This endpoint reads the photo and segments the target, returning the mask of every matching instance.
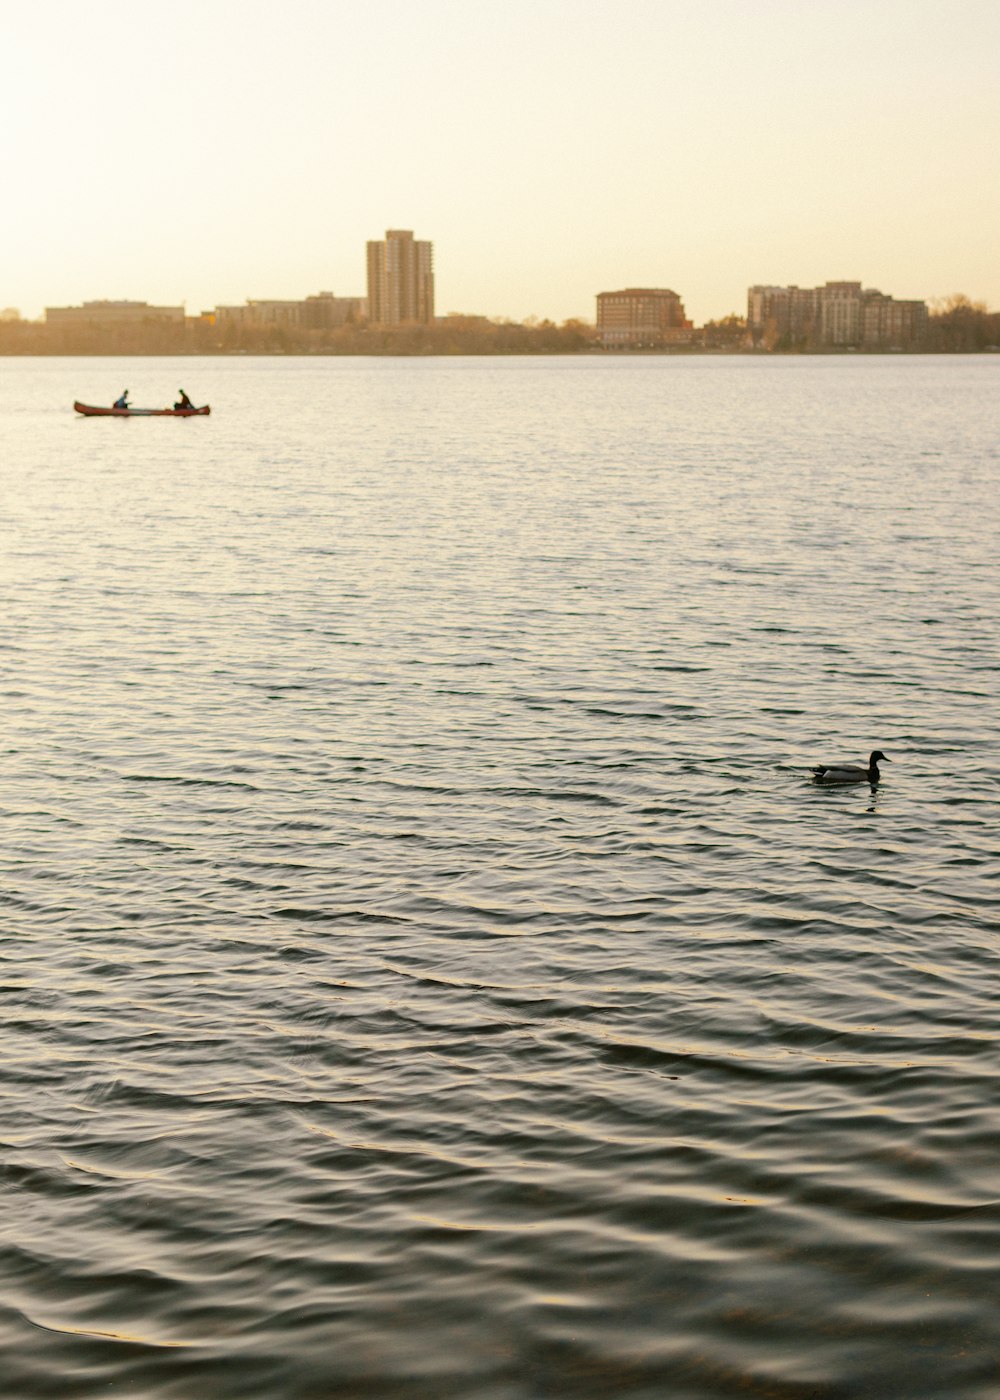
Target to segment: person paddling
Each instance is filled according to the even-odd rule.
[[[174,410],[193,410],[195,406],[183,389],[179,389],[180,398],[174,405]]]
[[[113,407],[118,410],[124,410],[129,407],[128,398],[129,391],[126,389],[114,403]]]

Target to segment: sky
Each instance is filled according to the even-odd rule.
[[[181,0],[154,6],[143,0],[34,0],[0,17],[0,305],[37,317],[44,307],[112,297],[186,305],[189,312],[253,298],[300,298],[324,289],[343,296],[365,294],[365,241],[402,227],[435,244],[437,312],[594,319],[596,292],[630,286],[667,286],[680,294],[696,324],[745,309],[748,285],[858,280],[898,297],[935,299],[961,291],[1000,310],[1000,0],[484,0]]]

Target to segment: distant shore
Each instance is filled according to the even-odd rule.
[[[72,357],[87,356],[143,357],[240,356],[364,356],[373,357],[595,355],[609,357],[741,355],[753,358],[794,355],[880,355],[996,352],[1000,347],[1000,313],[956,297],[942,309],[932,311],[920,339],[906,344],[834,345],[777,335],[773,327],[748,326],[746,319],[734,315],[694,328],[670,342],[609,349],[601,343],[595,325],[578,320],[513,322],[482,317],[448,316],[431,323],[385,328],[362,322],[325,330],[277,325],[218,326],[200,317],[169,323],[151,320],[118,324],[96,321],[69,325],[17,319],[0,320],[0,356]]]
[[[423,348],[419,349],[325,350],[226,350],[214,349],[124,350],[102,349],[74,350],[29,350],[0,348],[0,358],[117,358],[151,359],[174,358],[457,358],[461,357],[504,358],[585,355],[593,358],[624,360],[651,358],[740,358],[752,360],[767,360],[791,358],[897,358],[942,355],[999,354],[1000,345],[963,347],[861,349],[857,347],[827,347],[797,350],[774,350],[691,347],[677,347],[622,351],[608,351],[598,347],[579,349],[528,349],[492,350]]]

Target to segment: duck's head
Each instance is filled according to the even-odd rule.
[[[890,761],[882,751],[875,751],[871,753],[869,762],[870,766],[874,766],[877,762],[881,761],[886,762]]]

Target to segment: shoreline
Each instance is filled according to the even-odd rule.
[[[547,349],[478,350],[467,348],[448,350],[433,348],[424,349],[320,350],[215,349],[169,350],[0,350],[0,359],[63,359],[100,358],[128,359],[263,358],[288,359],[393,358],[479,358],[486,359],[585,357],[615,359],[676,358],[737,358],[766,360],[800,358],[908,358],[1000,354],[1000,344],[975,348],[947,349],[864,349],[860,347],[828,347],[800,350],[771,350],[685,347],[638,350],[604,350],[590,347],[578,349],[559,348]]]

